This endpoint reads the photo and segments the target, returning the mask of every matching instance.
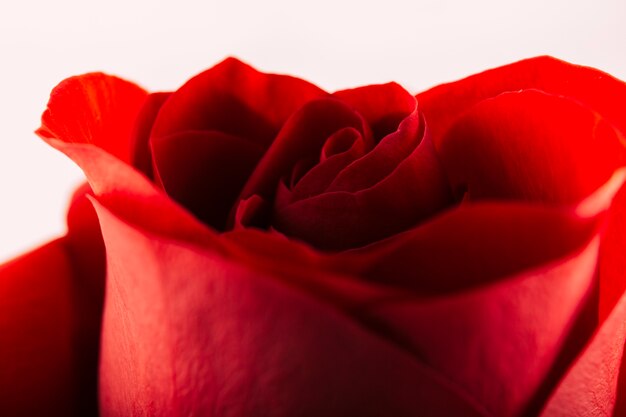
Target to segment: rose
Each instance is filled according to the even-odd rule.
[[[103,276],[101,240],[87,198],[94,204],[106,247],[107,273],[99,374],[101,415],[505,415],[619,415],[624,412],[624,347],[626,314],[624,240],[626,192],[623,183],[625,117],[620,104],[626,93],[624,84],[598,71],[547,58],[536,58],[493,70],[419,94],[416,101],[396,84],[358,88],[330,95],[299,79],[259,73],[231,59],[192,79],[174,94],[151,94],[115,77],[92,74],[66,80],[54,90],[38,134],[76,161],[86,173],[95,196],[79,192],[70,213],[69,236],[4,267],[2,299],[37,294],[19,305],[2,303],[5,312],[33,311],[42,303],[59,323],[49,340],[20,332],[20,328],[45,328],[46,318],[32,314],[2,321],[2,332],[28,350],[2,352],[0,361],[13,363],[15,385],[1,380],[3,415],[31,409],[30,415],[44,415],[54,399],[59,414],[87,413],[91,404],[75,405],[78,389],[93,393],[94,345],[97,341],[98,285]],[[35,375],[29,363],[42,348],[46,353]],[[44,404],[23,400],[33,390],[41,391]]]

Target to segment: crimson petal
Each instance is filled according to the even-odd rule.
[[[8,417],[97,416],[97,369],[104,280],[104,249],[98,222],[93,207],[86,197],[87,188],[81,187],[74,197],[68,216],[68,235],[39,248],[0,267],[0,371],[0,415]]]
[[[333,309],[281,284],[273,278],[239,263],[230,262],[213,251],[172,241],[142,231],[122,222],[97,205],[108,250],[109,274],[104,323],[101,368],[101,409],[104,416],[123,416],[134,413],[164,416],[197,414],[207,416],[247,416],[262,413],[269,416],[324,416],[433,415],[437,414],[474,416],[483,415],[453,387],[418,361],[359,327]]]
[[[438,145],[437,151],[449,177],[453,188],[466,192],[469,200],[484,199],[509,199],[535,201],[550,204],[573,204],[590,194],[608,179],[619,166],[624,164],[626,153],[621,135],[598,114],[570,99],[548,94],[535,90],[501,94],[493,99],[485,100],[468,110],[452,127]]]
[[[162,137],[153,137],[152,142],[152,151],[155,168],[165,191],[174,199],[183,205],[205,223],[219,230],[224,229],[228,215],[245,182],[264,153],[264,149],[255,142],[215,131],[189,131]]]
[[[147,95],[145,91],[134,84],[116,77],[100,73],[91,73],[69,78],[62,82],[52,91],[47,109],[42,116],[42,125],[37,132],[44,139],[55,138],[70,143],[89,143],[97,146],[127,163],[131,163],[133,158],[133,148],[131,137],[136,118]]]
[[[601,71],[592,68],[575,65],[547,56],[543,56],[524,60],[477,74],[458,81],[440,85],[417,95],[420,108],[424,113],[435,142],[438,143],[446,132],[465,111],[482,100],[494,97],[504,92],[511,92],[530,89],[537,89],[554,95],[572,98],[598,113],[626,136],[626,117],[621,106],[626,100],[626,84],[619,80]]]
[[[624,415],[626,411],[626,388],[624,384],[626,325],[626,294],[622,293],[621,297],[610,314],[599,329],[589,344],[577,359],[569,371],[561,381],[542,413],[540,417],[577,416],[599,417],[612,416],[616,417]]]
[[[234,58],[230,58],[189,80],[169,98],[163,106],[155,122],[152,132],[152,137],[168,136],[182,131],[197,130],[210,130],[219,131],[251,140],[265,147],[269,146],[277,132],[288,117],[305,103],[315,98],[327,95],[323,90],[303,80],[288,76],[261,73]]]

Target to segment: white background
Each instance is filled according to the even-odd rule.
[[[414,91],[526,57],[543,54],[597,67],[626,80],[626,1],[528,0],[523,1],[473,0],[358,1],[322,0],[307,2],[269,0],[244,2],[238,1],[83,0],[19,1],[0,0],[0,195],[0,262],[64,232],[64,216],[68,197],[83,175],[71,162],[34,136],[51,87],[67,76],[100,69],[135,81],[151,90],[174,89],[191,76],[232,54],[263,70],[293,74],[309,80],[329,90],[394,80]]]

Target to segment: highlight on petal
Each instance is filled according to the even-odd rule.
[[[535,89],[551,94],[569,98],[596,112],[626,136],[626,115],[621,108],[626,98],[626,84],[610,75],[596,69],[575,65],[547,56],[543,56],[524,60],[480,73],[455,82],[440,85],[417,95],[419,105],[423,112],[436,144],[461,115],[475,104],[483,100],[494,97],[504,92],[513,92],[522,90]]]
[[[624,384],[626,329],[626,294],[623,294],[613,310],[598,330],[589,344],[576,360],[571,368],[561,381],[544,408],[541,417],[565,416],[588,416],[592,417],[621,416],[626,410],[626,388]]]
[[[131,163],[133,158],[133,146],[131,138],[136,118],[147,95],[143,89],[132,83],[119,78],[101,73],[91,73],[65,79],[52,91],[46,111],[42,114],[42,125],[36,132],[44,139],[56,139],[69,143],[83,143],[95,145],[125,162]]]
[[[483,101],[468,110],[454,124],[438,144],[437,151],[454,189],[468,194],[464,197],[472,201],[482,199],[517,200],[532,201],[548,204],[573,204],[590,194],[610,178],[614,171],[626,162],[626,151],[621,134],[617,131],[598,114],[568,98],[547,94],[534,89],[512,93],[504,93],[494,98]]]
[[[609,315],[618,301],[626,292],[626,190],[626,186],[623,184],[614,199],[609,213],[609,217],[601,245],[601,251],[602,255],[600,259],[599,271],[600,279],[600,296],[599,305],[600,319],[603,320]]]

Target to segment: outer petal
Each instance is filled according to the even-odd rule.
[[[73,336],[74,330],[72,296],[73,291],[71,266],[64,240],[57,240],[7,264],[0,268],[0,414],[7,417],[20,416],[57,416],[74,415],[74,407],[76,382],[73,370]]]
[[[600,286],[600,304],[599,306],[601,319],[607,317],[626,289],[626,186],[623,186],[614,199],[611,209],[605,235],[601,245],[600,272],[601,279]]]
[[[91,73],[66,79],[53,89],[47,108],[42,117],[42,125],[37,132],[43,138],[55,138],[68,142],[94,144],[128,163],[132,162],[133,143],[131,136],[136,118],[147,95],[145,91],[136,85],[122,79],[100,73]]]
[[[610,75],[592,68],[574,65],[551,57],[544,56],[525,60],[483,72],[458,81],[438,86],[417,95],[420,108],[424,111],[427,123],[437,143],[460,115],[475,104],[485,99],[497,96],[501,93],[530,89],[537,89],[548,93],[573,99],[600,114],[624,134],[626,134],[626,118],[622,105],[626,99],[626,84]]]
[[[101,369],[101,410],[104,416],[184,416],[191,415],[216,416],[346,416],[482,415],[446,382],[414,359],[358,327],[331,308],[282,285],[273,278],[239,263],[233,263],[212,251],[186,246],[133,228],[114,217],[103,207],[98,207],[108,251],[109,272]]]
[[[471,204],[450,211],[404,234],[345,255],[355,255],[363,264],[363,275],[371,280],[412,290],[416,294],[424,296],[456,293],[497,281],[504,277],[553,261],[579,250],[598,229],[599,222],[597,218],[581,218],[570,210],[513,204],[493,203]]]
[[[372,308],[371,314],[378,318],[380,325],[417,355],[434,368],[440,371],[465,390],[492,414],[499,416],[519,416],[548,376],[579,313],[593,290],[598,243],[597,239],[577,256],[514,277],[504,278],[494,286],[428,301],[404,301],[386,303]]]
[[[97,416],[97,370],[104,277],[104,253],[97,219],[93,208],[85,196],[86,189],[80,189],[74,198],[68,217],[69,232],[67,236],[50,243],[1,267],[0,276],[0,413],[3,417],[24,416],[32,417],[63,416]]]
[[[626,330],[626,294],[624,294],[610,315],[598,331],[591,342],[583,352],[561,382],[543,411],[541,417],[618,417],[623,415],[626,410],[626,389],[624,385],[624,374]]]
[[[484,199],[508,199],[534,201],[550,204],[573,204],[584,198],[609,179],[615,170],[626,162],[624,137],[598,114],[572,100],[534,90],[502,94],[494,98],[485,100],[468,110],[452,127],[436,147],[453,187],[467,192],[469,200]]]
[[[47,139],[48,143],[64,153],[82,168],[96,196],[106,201],[110,207],[114,207],[115,211],[151,229],[171,237],[209,244],[215,240],[216,235],[212,234],[209,229],[192,216],[189,212],[169,198],[148,179],[132,167],[98,147],[88,144],[67,143],[56,139]]]
[[[78,395],[75,401],[80,411],[81,416],[95,415],[97,411],[94,407],[97,403],[97,374],[99,357],[100,337],[106,267],[105,250],[101,235],[99,222],[93,206],[86,196],[91,195],[91,189],[86,183],[75,192],[67,217],[68,228],[67,243],[67,252],[71,263],[73,274],[74,319],[76,328],[74,339],[74,357],[78,382]]]

